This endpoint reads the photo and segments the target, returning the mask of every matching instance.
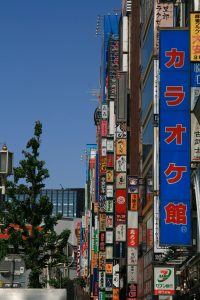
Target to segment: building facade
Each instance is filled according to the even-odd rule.
[[[149,299],[169,300],[176,299],[200,299],[200,260],[199,256],[200,242],[199,233],[200,215],[199,211],[200,197],[200,183],[199,171],[200,153],[199,148],[200,138],[199,112],[200,80],[200,1],[127,0],[122,2],[121,14],[104,16],[103,20],[100,92],[100,102],[95,112],[96,138],[97,145],[94,152],[88,156],[87,167],[89,171],[86,182],[88,210],[82,220],[83,234],[80,234],[80,253],[84,249],[84,263],[86,272],[81,274],[86,280],[91,298],[96,299]]]

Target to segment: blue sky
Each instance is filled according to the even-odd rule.
[[[112,13],[116,10],[121,8],[121,0],[78,0],[74,1],[64,0],[0,0],[0,104],[1,116],[0,147],[5,142],[10,151],[14,152],[14,166],[18,165],[19,160],[23,158],[21,152],[25,147],[28,140],[33,134],[34,122],[39,119],[43,125],[43,130],[41,152],[41,159],[45,160],[51,177],[46,182],[46,188],[75,187],[84,187],[85,179],[85,163],[79,158],[84,152],[86,143],[95,143],[95,128],[93,120],[93,113],[97,105],[95,98],[90,94],[91,90],[98,88],[100,62],[101,40],[95,36],[97,15]]]

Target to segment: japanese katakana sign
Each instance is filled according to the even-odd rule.
[[[190,89],[190,75],[189,52],[189,32],[186,30],[161,30],[160,33],[160,136],[160,165],[159,169],[160,177],[160,245],[191,245],[190,203],[190,97],[189,93]]]

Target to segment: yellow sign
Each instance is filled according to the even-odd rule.
[[[194,12],[190,14],[190,60],[194,62],[199,62],[200,60],[200,13],[196,12]]]

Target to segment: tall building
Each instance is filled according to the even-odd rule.
[[[90,175],[86,181],[88,211],[85,215],[82,224],[84,235],[80,235],[80,253],[83,245],[87,244],[87,250],[84,257],[87,270],[84,274],[93,299],[149,299],[168,300],[177,299],[200,299],[200,261],[199,257],[200,245],[200,212],[199,208],[200,202],[200,152],[199,148],[200,140],[199,110],[200,102],[200,1],[124,0],[122,4],[121,16],[105,16],[103,20],[100,92],[101,100],[95,112],[96,138],[97,145],[93,156],[89,156],[88,167]]]

